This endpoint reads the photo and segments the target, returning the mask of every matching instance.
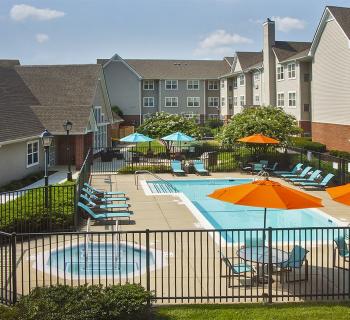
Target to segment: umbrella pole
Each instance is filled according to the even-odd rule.
[[[264,225],[263,238],[263,242],[265,245],[266,235],[266,231],[265,233],[266,226],[267,210],[267,208],[264,208]]]

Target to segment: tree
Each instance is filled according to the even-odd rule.
[[[233,144],[237,139],[254,134],[260,133],[270,137],[278,139],[283,146],[290,144],[290,137],[301,133],[302,129],[298,127],[297,121],[295,117],[284,112],[282,108],[270,106],[258,107],[246,108],[240,113],[233,116],[227,125],[226,124],[218,137],[222,144]]]

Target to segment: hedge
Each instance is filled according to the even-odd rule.
[[[343,151],[337,150],[332,150],[328,153],[330,153],[330,155],[337,157],[346,159],[350,160],[350,152]]]
[[[297,147],[312,151],[323,153],[326,152],[326,145],[323,144],[318,142],[311,141],[311,139],[306,137],[292,137],[291,140],[293,145]]]
[[[138,170],[146,170],[155,173],[169,173],[171,172],[171,168],[170,165],[151,165],[153,164],[147,165],[141,165],[135,164],[133,165],[129,165],[125,166],[118,170],[118,173],[121,174],[129,174],[133,173]]]

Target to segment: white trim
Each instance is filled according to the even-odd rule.
[[[179,90],[178,89],[178,80],[172,79],[166,79],[165,81],[164,79],[165,85],[165,86],[164,90],[169,91]],[[176,89],[168,89],[167,86],[167,81],[172,81],[170,82],[176,81]],[[173,85],[172,83],[171,86]]]
[[[220,90],[220,80],[208,80],[208,90],[211,91],[215,91]],[[215,88],[213,88],[211,90],[210,85],[211,81],[214,85],[215,82],[217,86],[216,90]]]
[[[40,146],[39,139],[37,140],[28,141],[26,144],[26,168],[29,168],[38,165],[40,162]],[[30,164],[28,164],[28,154],[29,156],[28,150],[28,146],[29,144],[33,144],[31,145],[37,144],[37,162],[34,162]],[[31,154],[32,155],[34,154],[33,149]],[[33,148],[33,146],[31,147]]]
[[[155,85],[154,80],[144,79],[143,80],[142,87],[144,91],[154,91],[155,89]],[[150,88],[146,89],[145,86],[146,82],[150,82],[148,84],[149,87],[151,82],[152,85],[152,89],[148,89]]]
[[[296,63],[295,62],[291,62],[287,64],[287,79],[290,80],[296,79],[297,67]],[[294,77],[290,77],[289,74],[289,66],[292,66],[290,65],[294,65],[294,75],[295,73]]]
[[[22,138],[12,140],[8,140],[0,143],[0,147],[4,146],[5,145],[16,143],[23,142],[28,140],[32,140],[35,139],[40,138],[40,135],[37,135],[33,136]]]
[[[295,109],[297,106],[297,92],[295,91],[288,91],[287,102],[287,107]],[[289,99],[290,101],[289,97],[289,93],[290,94],[293,93],[295,94],[295,106],[290,106],[289,103]]]
[[[286,71],[283,64],[277,64],[276,67],[276,80],[277,82],[284,81],[285,79],[285,71]],[[283,75],[283,79],[278,79],[278,73],[279,75],[278,70],[280,68],[284,69],[283,70],[283,72],[279,74],[282,74]]]
[[[200,108],[200,97],[187,97],[187,107],[190,108]],[[195,105],[191,106],[189,104],[189,99],[193,99],[193,104],[195,103],[194,99],[198,99],[198,106],[193,106]]]
[[[192,79],[188,80],[187,81],[187,90],[194,91],[199,91],[200,89],[200,80]],[[189,88],[189,82],[192,82],[192,86],[193,86],[193,82],[197,82],[198,88]]]
[[[148,97],[143,97],[143,107],[146,108],[152,108],[156,107],[155,104],[155,98],[152,96]],[[149,103],[149,99],[153,100],[153,104],[152,106],[148,105],[146,107],[145,102],[145,101],[147,98]]]
[[[241,107],[245,105],[246,101],[245,100],[245,95],[240,95],[239,98],[239,106],[241,106]],[[242,103],[242,99],[241,99],[243,96],[243,105]]]
[[[245,86],[246,78],[245,80],[245,75],[242,73],[241,73],[238,78],[239,78],[239,86],[241,87]],[[243,84],[241,84],[241,77],[243,77]]]
[[[103,64],[103,68],[107,67],[110,62],[121,62],[131,71],[140,79],[142,79],[142,76],[134,69],[123,59],[117,54],[114,54],[112,58],[104,65]]]
[[[164,97],[164,108],[177,108],[178,106],[178,101],[178,97]],[[176,101],[177,106],[176,104],[176,106],[167,106],[166,104],[166,100],[169,99],[175,99]]]
[[[220,97],[218,97],[208,96],[208,107],[211,108],[216,108],[220,106]],[[217,100],[217,105],[210,105],[210,100],[213,99]]]
[[[277,92],[276,97],[276,101],[277,107],[279,107],[284,108],[285,106],[285,93],[283,92]],[[283,94],[283,105],[278,105],[278,100],[279,102],[278,95],[280,95]]]

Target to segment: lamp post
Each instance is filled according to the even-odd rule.
[[[63,126],[66,132],[67,138],[67,144],[66,151],[67,149],[68,166],[67,179],[68,181],[72,181],[71,161],[70,151],[69,136],[69,132],[71,131],[73,124],[68,120],[67,119],[63,125]]]
[[[42,144],[44,148],[45,152],[45,174],[44,178],[45,184],[45,205],[47,209],[48,207],[48,173],[49,153],[49,148],[51,144],[54,137],[53,136],[46,128],[45,130],[41,135]]]

